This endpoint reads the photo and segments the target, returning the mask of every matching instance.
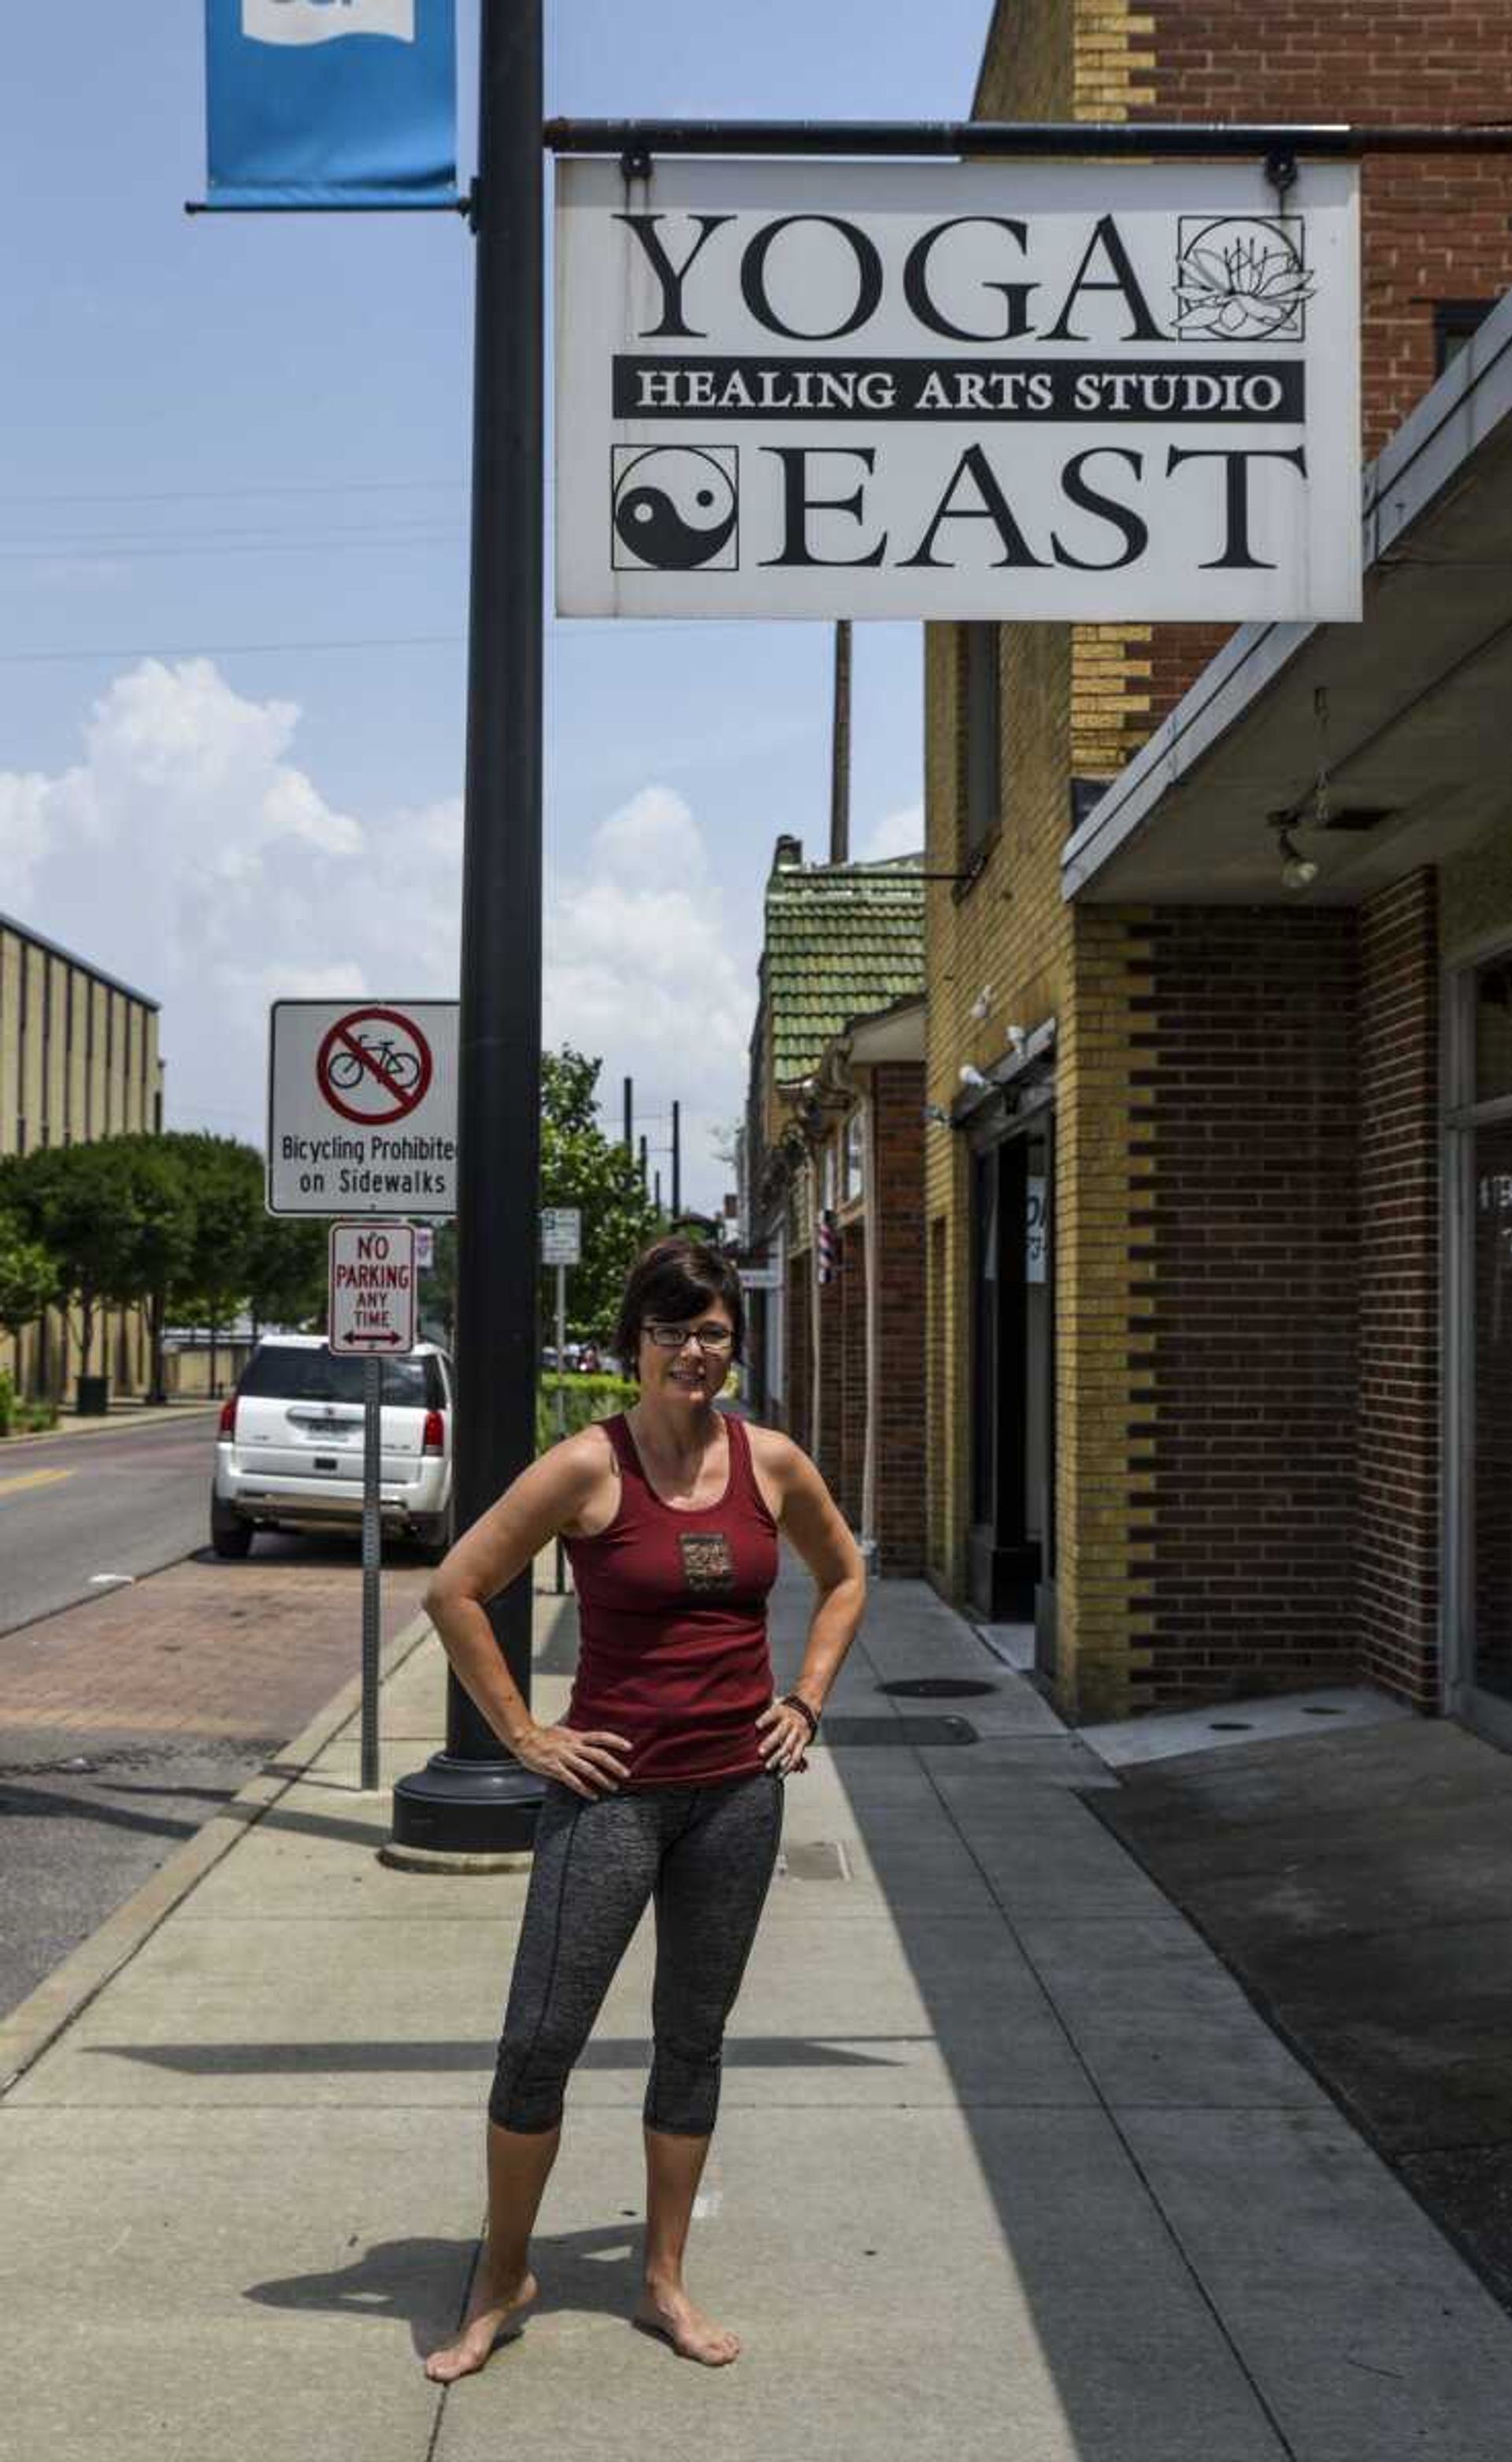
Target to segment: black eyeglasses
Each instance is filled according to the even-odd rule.
[[[671,1351],[681,1350],[690,1339],[696,1340],[704,1352],[716,1354],[729,1350],[734,1339],[731,1328],[710,1322],[694,1327],[673,1325],[656,1321],[646,1321],[642,1328],[645,1335],[657,1348]]]

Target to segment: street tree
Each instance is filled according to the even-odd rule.
[[[612,1336],[624,1280],[637,1255],[665,1226],[642,1186],[637,1166],[621,1143],[607,1138],[598,1121],[596,1089],[603,1063],[566,1045],[542,1056],[541,1196],[544,1206],[576,1208],[581,1212],[582,1263],[567,1272],[569,1328],[573,1336],[607,1343]],[[543,1269],[541,1287],[542,1324],[551,1324],[554,1308],[554,1270]]]
[[[57,1295],[58,1280],[55,1263],[44,1244],[29,1237],[20,1216],[11,1210],[0,1211],[0,1326],[16,1340],[24,1328],[35,1321]]]
[[[76,1336],[81,1373],[88,1369],[98,1313],[104,1306],[132,1301],[138,1294],[130,1286],[136,1260],[128,1175],[116,1138],[38,1149],[23,1156],[9,1156],[0,1172],[0,1203],[19,1219],[26,1240],[44,1248],[55,1266],[58,1301],[65,1308]]]

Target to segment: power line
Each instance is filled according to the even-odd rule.
[[[390,648],[400,649],[459,645],[465,637],[459,632],[402,637],[356,637],[340,638],[229,643],[202,643],[182,647],[143,646],[11,652],[0,652],[0,664],[61,663],[98,660],[155,659],[160,659],[273,655],[333,651],[356,651]]]
[[[214,489],[100,492],[27,492],[23,494],[0,494],[0,505],[97,504],[159,504],[232,501],[275,497],[334,496],[348,494],[437,492],[464,492],[466,484],[464,480],[296,483],[281,486],[262,484]]]
[[[415,636],[334,637],[248,642],[203,642],[175,646],[146,644],[0,652],[0,666],[49,663],[77,663],[135,659],[173,659],[222,657],[247,657],[395,649],[403,650],[462,644],[466,637],[461,631]],[[570,643],[574,637],[602,636],[625,629],[616,619],[575,619],[547,625],[551,644]],[[737,629],[739,619],[712,619],[703,621],[658,621],[654,628],[659,635],[701,633]]]
[[[333,552],[339,549],[427,546],[461,541],[466,533],[460,529],[402,533],[356,532],[301,538],[277,538],[233,542],[210,539],[166,544],[111,544],[84,537],[66,546],[0,546],[0,560],[23,562],[64,561],[118,556],[128,561],[177,559],[198,555],[271,554],[293,552]]]

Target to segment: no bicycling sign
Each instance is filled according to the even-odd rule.
[[[271,1214],[441,1216],[456,1209],[458,1004],[385,1000],[363,1002],[280,1001],[271,1006],[267,1205]]]

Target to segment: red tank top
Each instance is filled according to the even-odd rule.
[[[745,1424],[727,1415],[728,1478],[723,1497],[708,1505],[687,1510],[668,1505],[651,1489],[624,1416],[603,1421],[620,1469],[620,1505],[611,1525],[593,1537],[566,1537],[579,1605],[580,1656],[565,1724],[573,1729],[609,1728],[631,1741],[629,1787],[708,1782],[765,1768],[755,1718],[773,1699],[765,1603],[779,1567],[776,1525],[759,1492]]]

